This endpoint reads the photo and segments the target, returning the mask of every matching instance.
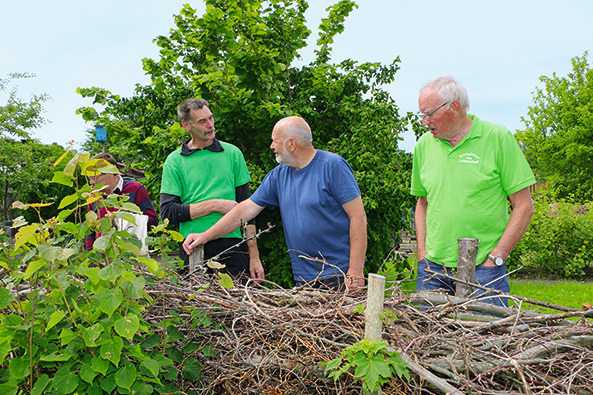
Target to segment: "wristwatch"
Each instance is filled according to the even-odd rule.
[[[499,267],[504,265],[505,264],[505,260],[501,257],[496,257],[491,254],[488,254],[488,259],[491,259],[495,264],[495,265]]]

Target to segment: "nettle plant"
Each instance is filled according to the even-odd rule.
[[[148,282],[157,282],[169,274],[161,263],[140,253],[141,242],[129,234],[112,228],[110,220],[87,212],[86,205],[92,202],[121,209],[113,214],[129,220],[130,212],[139,212],[137,207],[114,196],[107,197],[85,184],[60,202],[61,213],[56,217],[30,224],[16,222],[18,232],[12,247],[3,235],[0,247],[0,344],[0,394],[59,394],[80,393],[89,394],[122,393],[146,394],[175,392],[181,390],[178,386],[181,376],[197,378],[200,364],[175,350],[175,341],[184,336],[175,328],[175,320],[170,318],[148,323],[142,315],[154,302],[144,289]],[[84,174],[97,163],[84,154],[77,154],[68,164],[63,172],[57,172],[52,181],[72,186],[77,180],[78,171]],[[160,237],[180,240],[180,234],[166,229],[165,223],[153,229]],[[86,251],[84,243],[85,235],[93,231],[102,233],[91,251]],[[14,207],[39,211],[43,204],[18,204]]]

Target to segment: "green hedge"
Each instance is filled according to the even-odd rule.
[[[530,224],[520,242],[512,253],[509,262],[509,270],[515,269],[519,264],[543,274],[556,274],[566,277],[581,277],[586,274],[585,270],[593,265],[593,220],[592,203],[575,203],[568,201],[552,202],[545,196],[535,196],[534,201],[535,212]]]

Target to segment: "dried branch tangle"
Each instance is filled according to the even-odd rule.
[[[364,338],[364,317],[354,309],[366,303],[366,291],[348,295],[309,289],[282,289],[269,282],[267,288],[250,281],[231,290],[214,285],[210,279],[197,275],[178,285],[156,282],[148,291],[157,302],[146,314],[147,320],[161,319],[176,312],[184,321],[180,328],[186,335],[176,346],[180,349],[191,343],[198,347],[193,355],[202,365],[202,376],[197,380],[182,383],[186,389],[205,393],[282,394],[360,394],[362,387],[351,375],[336,382],[328,378],[318,363],[338,357],[343,349]],[[406,294],[394,285],[385,303],[383,339],[409,363],[412,379],[408,382],[394,379],[382,389],[384,394],[439,394],[443,393],[504,394],[593,394],[593,311],[567,311],[557,314],[545,314],[521,308],[526,302],[510,296],[518,308],[501,308],[472,299],[461,299],[438,293],[422,293]],[[197,309],[209,317],[212,324],[206,327],[194,324],[191,315]],[[205,345],[215,349],[216,356],[206,356],[201,351]]]

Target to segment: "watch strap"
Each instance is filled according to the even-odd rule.
[[[496,266],[500,266],[504,265],[506,261],[501,257],[496,257],[489,253],[488,255],[488,259],[492,260],[495,264]],[[503,262],[499,265],[497,264],[497,260],[499,259]]]

